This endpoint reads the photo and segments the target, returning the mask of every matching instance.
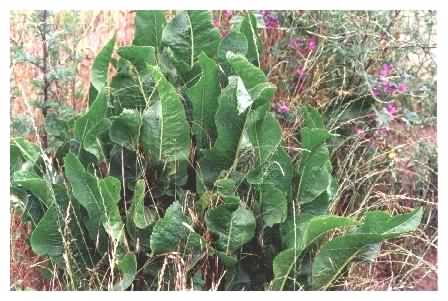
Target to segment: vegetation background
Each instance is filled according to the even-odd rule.
[[[361,262],[353,264],[343,280],[334,285],[336,289],[355,290],[437,290],[437,188],[436,101],[436,14],[432,11],[257,11],[263,47],[261,67],[278,88],[272,109],[281,121],[284,138],[292,154],[300,146],[295,135],[300,119],[296,109],[303,104],[311,104],[324,114],[327,128],[345,133],[333,144],[331,156],[335,174],[339,181],[338,193],[331,212],[339,215],[356,217],[367,209],[385,209],[393,213],[405,212],[418,206],[425,206],[424,221],[416,233],[383,244],[380,255],[372,262]],[[14,11],[10,15],[11,83],[11,137],[25,136],[31,140],[41,137],[49,150],[57,149],[59,141],[50,139],[59,133],[58,120],[69,118],[87,107],[91,66],[94,58],[113,33],[117,31],[117,46],[131,44],[133,37],[134,11]],[[51,272],[46,279],[41,272],[45,267],[45,260],[33,254],[27,242],[30,232],[29,224],[23,223],[11,204],[11,289],[63,290],[52,278]],[[214,11],[214,24],[224,36],[240,13],[236,11]],[[360,100],[373,96],[374,104],[366,109]],[[175,12],[167,12],[168,17]]]

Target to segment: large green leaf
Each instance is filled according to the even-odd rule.
[[[317,256],[314,260],[312,268],[312,285],[314,289],[324,289],[328,287],[351,261],[354,258],[361,252],[364,251],[366,246],[378,243],[386,239],[396,238],[402,234],[413,231],[418,227],[422,217],[423,209],[419,208],[407,214],[393,216],[389,216],[385,213],[375,212],[366,215],[364,223],[356,230],[343,236],[338,237],[328,242],[322,246]]]
[[[258,84],[267,82],[267,78],[263,71],[256,66],[249,62],[247,58],[240,54],[236,54],[231,52],[227,52],[226,55],[227,60],[235,72],[243,81],[246,88],[249,89],[253,88]]]
[[[75,137],[80,141],[82,148],[94,155],[100,160],[104,157],[104,154],[99,136],[103,133],[108,130],[111,124],[110,120],[106,118],[107,108],[107,98],[105,89],[102,89],[88,111],[76,120],[74,127]]]
[[[197,145],[201,148],[208,148],[216,140],[216,127],[214,119],[218,105],[218,98],[220,94],[220,87],[218,77],[218,65],[204,53],[202,51],[198,58],[202,71],[201,77],[197,83],[193,87],[189,88],[186,92],[192,104],[192,114],[193,120],[192,131],[196,138]]]
[[[205,220],[208,229],[220,236],[216,242],[217,249],[225,252],[225,255],[228,255],[242,246],[253,238],[255,234],[256,223],[254,215],[250,210],[241,207],[233,211],[226,206],[222,205],[208,210]]]
[[[216,141],[211,150],[205,152],[199,162],[202,179],[208,185],[213,184],[221,171],[231,167],[235,159],[245,123],[245,118],[246,114],[240,114],[238,108],[244,101],[237,92],[243,90],[244,86],[241,80],[237,77],[230,77],[227,87],[223,89],[218,100],[219,105],[215,117],[215,122],[218,135]]]
[[[156,64],[156,60],[155,51],[154,47],[148,46],[124,46],[126,47],[121,47],[116,51],[121,57],[127,60],[132,63],[141,77],[147,73],[146,65],[152,65]]]
[[[97,91],[101,91],[105,86],[107,82],[109,65],[114,47],[116,39],[115,33],[114,35],[97,55],[93,63],[92,68],[91,82],[93,86]]]
[[[124,232],[124,224],[121,217],[118,206],[118,203],[121,198],[120,191],[121,193],[121,183],[119,179],[110,176],[105,178],[98,181],[99,189],[103,208],[102,209],[102,223],[106,231],[114,241],[119,241],[122,239]]]
[[[99,223],[101,216],[101,196],[98,187],[97,178],[87,172],[82,164],[76,156],[72,153],[68,153],[64,158],[64,167],[65,175],[72,188],[73,195],[83,207],[87,210],[90,220]]]
[[[64,158],[64,164],[65,174],[72,188],[73,195],[86,210],[89,218],[87,227],[89,231],[90,238],[94,240],[101,230],[99,228],[102,224],[108,234],[115,240],[120,240],[124,226],[122,222],[118,207],[118,202],[120,199],[121,182],[116,178],[110,177],[98,180],[96,177],[87,172],[77,157],[70,152]]]
[[[146,228],[155,222],[156,216],[144,206],[145,187],[145,183],[143,179],[139,179],[136,184],[134,194],[131,203],[131,209],[130,207],[131,217],[133,222],[137,228],[142,229]]]
[[[263,184],[259,189],[259,197],[261,201],[262,216],[265,227],[271,227],[275,224],[282,223],[286,220],[287,216],[287,205],[288,203],[286,198],[287,194],[274,186],[273,184]]]
[[[248,48],[248,42],[244,34],[237,31],[231,31],[227,36],[223,38],[219,44],[218,49],[217,56],[220,61],[225,62],[226,60],[226,55],[228,51],[232,52],[235,54],[240,54],[244,56],[247,54]]]
[[[375,211],[367,212],[364,218],[363,217],[364,222],[356,231],[356,233],[372,233],[381,234],[385,237],[389,238],[393,238],[403,233],[415,230],[415,228],[419,225],[423,213],[423,209],[419,208],[411,212],[404,214],[392,216],[383,211]]]
[[[134,110],[124,109],[119,116],[113,117],[112,124],[109,131],[109,136],[111,141],[130,150],[137,150],[138,148],[140,137],[140,131],[142,123],[142,118],[140,113],[138,110]]]
[[[137,259],[135,255],[136,254],[130,253],[121,257],[118,262],[118,267],[122,275],[122,279],[112,287],[114,291],[121,290],[125,290],[130,287],[135,278],[137,274]]]
[[[121,57],[121,58],[118,62],[118,73],[112,78],[111,85],[111,90],[112,102],[115,108],[119,112],[122,108],[135,109],[141,109],[145,108],[149,105],[151,96],[154,88],[154,83],[147,67],[147,65],[155,64],[155,56],[153,47],[145,46],[132,46],[130,47],[122,47],[117,50]]]
[[[153,255],[170,252],[178,250],[178,247],[181,242],[187,238],[187,229],[185,226],[186,220],[179,202],[174,202],[166,211],[164,217],[157,222],[154,226],[150,241],[150,245],[151,251]]]
[[[175,58],[184,62],[191,70],[197,58],[202,51],[209,57],[215,57],[220,39],[219,31],[212,24],[210,15],[208,11],[190,11],[186,12],[180,12],[167,24],[162,33],[162,41],[163,45],[168,47],[173,51]]]
[[[312,213],[310,212],[321,213],[326,212],[333,197],[337,185],[335,180],[331,174],[332,168],[330,158],[330,154],[326,142],[332,136],[325,128],[321,116],[317,110],[309,106],[305,106],[302,110],[303,120],[303,127],[300,132],[303,151],[298,170],[300,178],[297,193],[297,198],[301,204],[303,212]]]
[[[306,215],[304,216],[297,216],[297,222],[290,221],[286,226],[287,230],[282,239],[286,241],[282,242],[288,247],[278,254],[274,259],[273,264],[274,278],[272,282],[272,288],[275,290],[283,290],[287,282],[289,276],[293,271],[298,259],[302,254],[304,250],[308,247],[324,234],[333,229],[341,227],[354,225],[354,221],[348,218],[336,216],[330,216],[326,215],[313,217],[313,216]]]
[[[319,195],[328,190],[331,183],[331,166],[329,152],[325,142],[330,136],[327,130],[316,128],[301,128],[302,146],[304,151],[299,170],[300,177],[299,188],[299,201],[303,204],[313,202]]]
[[[19,150],[24,159],[33,163],[36,163],[39,158],[41,153],[40,150],[39,146],[30,142],[24,138],[20,137],[18,137],[13,139],[12,144],[13,145]]]
[[[190,148],[190,129],[187,121],[184,107],[176,90],[166,79],[161,72],[159,67],[153,66],[148,66],[150,73],[156,83],[156,88],[159,94],[160,100],[143,113],[143,123],[141,135],[141,141],[145,150],[154,157],[160,160],[171,161],[188,160]]]
[[[137,11],[135,18],[135,32],[134,37],[133,44],[139,46],[152,46],[157,50],[161,47],[162,35],[163,28],[164,28],[166,23],[165,16],[163,11],[152,10],[150,11]]]
[[[18,171],[14,173],[12,180],[13,185],[17,185],[30,192],[40,200],[46,207],[50,207],[55,201],[54,196],[51,185],[48,181],[36,175],[35,173],[27,171]]]
[[[258,108],[250,113],[248,117],[247,128],[247,132],[250,140],[254,148],[257,159],[255,168],[251,170],[248,176],[248,182],[254,185],[258,192],[263,216],[264,225],[270,227],[278,223],[284,222],[287,216],[287,200],[289,196],[292,178],[292,165],[288,156],[282,148],[282,137],[281,128],[278,122],[270,112],[266,112],[266,108],[270,103],[269,97],[262,106],[258,101]]]
[[[248,124],[249,122],[248,131],[249,138],[254,146],[256,154],[260,164],[264,164],[266,160],[269,160],[276,151],[281,144],[282,140],[282,135],[281,128],[278,122],[274,116],[270,113],[259,116],[260,118],[254,114],[250,114]],[[254,113],[258,113],[255,110]]]
[[[239,31],[245,35],[248,42],[248,51],[247,56],[250,61],[259,66],[260,66],[261,58],[262,46],[261,41],[257,32],[257,24],[256,17],[252,13],[248,13],[244,18],[240,25]]]
[[[24,162],[24,158],[22,156],[21,151],[14,141],[11,141],[10,146],[10,175],[12,175],[15,171],[19,170]]]
[[[210,151],[204,153],[203,158],[199,161],[203,180],[208,185],[216,179],[221,171],[237,166],[241,149],[244,147],[259,147],[255,141],[251,140],[252,146],[247,143],[248,138],[254,137],[256,130],[251,130],[258,122],[262,122],[268,109],[273,95],[275,91],[275,87],[271,84],[266,82],[266,78],[264,74],[261,70],[250,63],[243,56],[230,53],[227,54],[229,62],[236,72],[240,77],[229,77],[229,81],[228,85],[222,92],[218,100],[219,104],[215,117],[215,121],[217,128],[218,136],[214,146]],[[267,126],[278,125],[275,120],[269,119],[265,122]],[[264,144],[264,148],[272,148],[272,142],[269,141]],[[263,172],[260,168],[256,177],[260,178]],[[281,150],[278,148],[273,152],[273,156]],[[273,131],[280,131],[279,125]],[[274,137],[280,141],[281,135]],[[248,84],[252,88],[248,90],[246,88]],[[291,183],[288,183],[288,191]],[[278,147],[278,143],[273,143]]]
[[[302,108],[301,112],[303,120],[303,127],[314,128],[318,128],[325,129],[324,125],[323,120],[318,110],[312,107],[312,106],[307,105]]]
[[[61,223],[60,214],[56,205],[51,205],[47,210],[43,217],[40,220],[36,227],[33,231],[31,235],[30,242],[33,252],[40,256],[59,256],[63,254],[64,248],[63,238],[61,233],[63,225]]]

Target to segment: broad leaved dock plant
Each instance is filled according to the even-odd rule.
[[[70,135],[54,154],[48,155],[37,145],[19,137],[11,140],[11,191],[33,228],[30,243],[34,252],[49,259],[52,267],[67,284],[66,289],[82,290],[96,288],[115,290],[135,289],[144,290],[168,289],[279,290],[312,290],[327,289],[352,261],[367,255],[383,241],[415,230],[423,216],[421,208],[405,214],[392,216],[380,211],[367,212],[361,219],[331,215],[329,211],[339,183],[333,176],[327,140],[332,137],[317,110],[308,106],[302,107],[303,124],[297,134],[303,149],[298,159],[292,159],[283,143],[280,124],[271,109],[275,87],[259,67],[261,48],[255,15],[248,13],[242,17],[225,37],[221,37],[208,11],[179,11],[168,23],[162,11],[137,11],[135,19],[135,37],[132,45],[116,47],[114,35],[96,57],[92,71],[89,109],[67,124]],[[270,26],[277,26],[274,17],[265,13]],[[276,109],[283,114],[290,111],[285,103]],[[306,47],[314,50],[316,42],[311,38]],[[112,66],[116,71],[112,77],[108,72]]]

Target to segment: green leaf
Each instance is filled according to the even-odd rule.
[[[272,184],[263,184],[259,190],[259,197],[261,201],[262,216],[265,227],[271,227],[275,224],[282,223],[286,220],[287,214],[287,203],[286,194],[282,191],[278,189]]]
[[[176,58],[182,61],[192,69],[196,59],[202,51],[209,57],[215,57],[220,38],[219,30],[212,25],[210,14],[208,11],[190,11],[186,12],[181,12],[174,17],[171,22],[167,24],[162,33],[162,41],[163,45],[170,48],[173,52]]]
[[[354,225],[354,221],[348,218],[336,216],[328,216],[326,215],[313,217],[308,215],[297,216],[297,223],[296,225],[290,220],[286,227],[288,227],[286,234],[283,235],[283,240],[286,240],[287,249],[278,254],[274,259],[273,264],[274,278],[272,282],[272,288],[275,290],[283,290],[287,282],[288,278],[297,262],[298,258],[302,255],[303,251],[324,234],[333,229],[341,227]]]
[[[363,224],[358,229],[351,233],[336,238],[323,245],[313,263],[312,270],[312,285],[314,289],[327,288],[350,262],[354,258],[361,252],[364,251],[366,246],[378,243],[384,240],[398,237],[403,234],[408,232],[415,231],[421,220],[423,212],[423,208],[418,208],[411,212],[411,213],[393,216],[378,212],[374,212],[367,214]]]
[[[149,74],[148,65],[155,64],[154,47],[144,46],[119,47],[118,52],[122,58],[118,61],[117,74],[112,78],[111,87],[112,102],[116,111],[120,112],[122,108],[135,109],[142,109],[147,107],[150,102],[150,97],[154,89],[154,83],[151,76]]]
[[[156,50],[160,49],[162,41],[162,32],[166,24],[165,16],[163,11],[152,10],[150,11],[137,11],[135,18],[135,33],[134,37],[133,44],[139,46],[153,46]]]
[[[60,223],[59,214],[58,210],[56,205],[52,205],[54,206],[49,207],[43,217],[42,217],[34,230],[31,235],[30,242],[33,252],[40,256],[59,256],[63,254],[64,248],[63,239],[60,231],[62,231]]]
[[[257,85],[261,83],[267,82],[267,78],[263,71],[254,65],[249,62],[247,58],[240,54],[235,54],[231,52],[227,52],[226,55],[227,60],[235,72],[243,81],[246,88],[249,89],[253,88]]]
[[[101,203],[100,205],[101,196],[99,191],[96,177],[95,177],[87,172],[82,164],[74,154],[68,153],[64,158],[64,165],[65,175],[72,188],[73,195],[83,207],[87,210],[90,221],[96,221],[95,224],[99,223],[101,216]]]
[[[156,221],[156,216],[144,206],[145,187],[145,183],[143,179],[139,179],[136,184],[134,194],[131,202],[131,206],[130,213],[131,211],[132,220],[136,227],[140,229],[145,229]]]
[[[323,193],[329,189],[332,179],[330,157],[328,149],[325,142],[330,136],[327,130],[318,128],[301,128],[302,146],[304,150],[304,154],[301,160],[299,171],[300,176],[299,189],[299,202],[303,204],[309,203],[313,201]]]
[[[14,138],[12,142],[13,147],[19,150],[20,154],[25,160],[29,161],[33,164],[35,164],[40,157],[41,152],[39,146],[30,142],[24,138],[20,137],[16,138]],[[15,157],[19,156],[18,155],[17,153]]]
[[[128,46],[124,47],[120,47],[117,52],[121,57],[127,60],[132,63],[141,76],[147,72],[146,68],[147,64],[152,65],[156,64],[156,60],[155,51],[154,47],[148,46]]]
[[[222,205],[208,210],[205,219],[206,224],[208,229],[220,236],[216,242],[217,249],[225,252],[225,255],[228,255],[242,246],[253,238],[255,234],[256,222],[253,213],[249,210],[240,207],[234,211],[229,210],[226,206]]]
[[[318,110],[317,110],[311,106],[307,105],[302,108],[301,114],[302,112],[303,122],[303,127],[325,129],[324,124],[321,116]]]
[[[381,234],[385,237],[389,238],[393,238],[403,233],[414,231],[420,223],[422,217],[423,211],[422,207],[415,210],[409,213],[393,216],[391,216],[385,212],[381,211],[373,211],[366,213],[363,224],[357,229],[356,233],[372,233]]]
[[[131,253],[130,253],[121,257],[118,262],[118,267],[122,275],[122,280],[121,280],[113,286],[113,291],[118,291],[125,290],[131,286],[137,274],[137,260],[135,254]]]
[[[226,55],[228,51],[232,52],[232,53],[241,55],[246,56],[248,49],[248,42],[244,34],[237,31],[231,31],[227,36],[222,39],[218,47],[217,55],[218,59],[224,62],[226,61]]]
[[[348,234],[332,240],[323,245],[318,255],[314,260],[312,268],[312,285],[313,289],[327,288],[336,278],[348,264],[351,260],[355,258],[362,249],[367,245],[374,244],[382,241],[383,237],[379,234]]]
[[[101,91],[105,86],[107,82],[109,65],[114,47],[116,39],[116,35],[115,34],[98,54],[95,59],[93,63],[92,68],[91,82],[93,86],[97,91]]]
[[[143,113],[143,123],[141,137],[141,141],[146,152],[159,159],[167,161],[188,160],[190,148],[190,129],[186,117],[184,107],[175,89],[165,78],[161,72],[159,67],[153,66],[149,66],[149,70],[156,83],[156,87],[159,94],[160,101],[156,103]]]
[[[113,118],[112,124],[109,131],[109,136],[111,141],[130,150],[137,150],[139,142],[140,136],[140,130],[142,123],[141,116],[139,111],[135,110],[124,109],[119,116]]]
[[[270,93],[261,93],[259,97],[255,100],[254,106],[258,105],[257,109],[250,112],[247,124],[247,131],[249,139],[254,148],[257,159],[255,168],[250,171],[247,179],[250,184],[257,185],[262,185],[269,184],[276,187],[283,193],[285,198],[289,197],[292,182],[292,164],[287,154],[283,148],[282,141],[282,135],[281,128],[278,122],[271,112],[266,112],[266,108],[270,106],[270,98],[274,90]],[[258,84],[254,89],[264,84]],[[267,86],[263,91],[269,91]],[[274,195],[278,195],[274,191]]]
[[[218,100],[219,105],[215,117],[215,121],[218,136],[215,143],[211,149],[205,152],[199,162],[201,176],[203,181],[209,185],[213,184],[221,171],[230,168],[234,162],[240,140],[244,126],[245,120],[245,114],[239,114],[238,107],[237,87],[241,84],[237,77],[230,77],[227,87],[223,89]]]
[[[98,160],[101,160],[104,156],[102,146],[98,136],[108,130],[111,124],[110,120],[106,119],[107,107],[107,98],[105,89],[102,89],[88,111],[75,121],[74,130],[75,136],[80,142],[82,147],[91,154],[95,155]]]
[[[65,175],[72,188],[73,195],[86,210],[89,218],[87,226],[91,240],[96,240],[98,233],[102,232],[99,228],[102,224],[107,233],[114,239],[119,240],[122,233],[123,225],[118,209],[118,202],[120,198],[120,190],[121,184],[119,180],[113,177],[109,177],[99,180],[94,176],[87,172],[78,158],[69,152],[64,158],[64,163]]]
[[[176,201],[168,207],[163,218],[158,221],[154,226],[150,241],[150,246],[152,254],[153,255],[175,251],[177,250],[180,243],[187,238],[186,227],[183,225],[187,222],[183,213],[181,205]]]
[[[192,130],[193,133],[196,137],[197,145],[201,148],[207,148],[216,140],[216,128],[214,120],[218,105],[218,99],[220,92],[220,87],[218,77],[218,65],[204,53],[202,52],[198,58],[202,71],[201,77],[197,83],[191,88],[187,89],[186,93],[190,99],[192,104],[193,123]]]
[[[102,213],[102,222],[103,226],[112,239],[119,242],[122,238],[124,233],[124,224],[121,217],[118,206],[118,203],[121,198],[121,183],[119,179],[110,176],[105,178],[98,181],[99,189],[102,201],[103,210]]]
[[[270,161],[275,153],[281,145],[282,141],[282,131],[279,123],[272,113],[262,114],[257,115],[258,111],[259,110],[251,112],[248,117],[248,135],[251,142],[254,147],[257,158],[257,164],[264,164],[268,161]]]
[[[41,201],[47,208],[54,204],[55,200],[51,185],[49,182],[33,173],[26,171],[22,172],[22,171],[15,172],[12,180],[14,185],[17,185],[29,191]]]
[[[18,146],[13,143],[15,142],[11,142],[10,147],[10,175],[12,175],[15,171],[19,170],[24,162],[21,152]]]
[[[248,13],[244,18],[240,25],[240,32],[244,34],[248,42],[248,51],[247,56],[250,61],[260,66],[261,58],[262,46],[261,41],[258,35],[257,30],[257,24],[256,17],[252,13]]]

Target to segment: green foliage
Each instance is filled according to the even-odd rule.
[[[233,211],[228,209],[224,204],[215,208],[209,209],[206,216],[205,221],[209,230],[217,234],[219,237],[216,243],[217,249],[223,251],[227,255],[236,250],[252,239],[254,237],[256,224],[255,218],[253,214],[250,210],[243,208],[239,208]]]
[[[220,86],[218,76],[218,65],[203,52],[199,56],[198,61],[202,71],[201,77],[195,85],[186,91],[186,93],[190,99],[192,106],[192,131],[196,138],[197,144],[202,148],[206,148],[214,142],[216,138],[216,128],[214,120],[218,105],[218,99],[220,92]]]
[[[137,11],[135,21],[136,24],[135,29],[136,30],[134,39],[133,44],[139,46],[152,46],[156,49],[159,49],[161,47],[162,37],[162,33],[166,23],[165,17],[163,11]]]
[[[92,72],[91,81],[92,85],[97,91],[101,91],[106,84],[107,80],[109,65],[111,59],[115,44],[116,38],[115,34],[98,54],[94,61],[92,68]]]
[[[378,243],[386,239],[396,238],[402,234],[412,231],[418,226],[422,218],[423,210],[419,208],[410,213],[394,216],[392,217],[383,212],[371,212],[366,215],[364,223],[352,232],[334,239],[322,245],[318,255],[313,262],[312,271],[312,285],[314,289],[324,288],[328,287],[346,265],[367,246],[373,244]]]
[[[59,213],[56,205],[51,205],[47,210],[44,215],[40,220],[33,232],[31,236],[30,242],[33,252],[40,256],[58,256],[62,255],[64,250],[62,234],[60,231],[61,227],[60,226],[61,222]]]
[[[107,96],[105,90],[101,90],[88,112],[87,112],[81,117],[76,120],[74,126],[75,137],[77,138],[81,145],[81,147],[91,154],[95,155],[97,159],[104,159],[104,154],[99,136],[108,130],[111,124],[110,120],[106,118],[107,110]]]
[[[253,14],[249,13],[244,18],[239,27],[240,32],[244,34],[247,40],[248,44],[248,51],[247,56],[249,60],[256,65],[260,67],[261,51],[262,51],[261,42],[260,38],[257,33],[257,22],[256,18]]]
[[[177,247],[180,241],[184,240],[187,236],[186,229],[184,225],[183,225],[186,221],[179,203],[175,202],[169,207],[165,213],[164,217],[155,224],[153,232],[151,236],[150,248],[154,254],[158,254],[177,250]]]
[[[117,74],[109,81],[108,68],[114,55],[115,37],[110,40],[95,60],[92,77],[92,86],[98,94],[87,111],[76,116],[67,131],[67,141],[57,149],[55,163],[48,160],[37,146],[20,137],[11,142],[11,187],[27,208],[30,198],[39,204],[30,244],[37,254],[49,257],[77,289],[89,289],[89,284],[78,279],[87,279],[89,271],[104,273],[97,279],[111,277],[106,288],[116,290],[172,287],[179,283],[176,269],[181,267],[187,283],[207,289],[206,275],[217,271],[203,271],[215,262],[229,271],[220,289],[239,287],[258,289],[295,289],[297,284],[308,289],[327,289],[353,258],[369,246],[414,230],[420,222],[422,210],[392,217],[382,212],[367,213],[361,224],[350,218],[328,214],[338,181],[333,176],[327,140],[331,137],[318,111],[310,107],[303,107],[303,125],[298,136],[303,150],[297,159],[289,155],[283,142],[281,125],[270,110],[276,89],[259,67],[261,49],[254,15],[248,13],[231,34],[222,40],[207,11],[180,12],[165,25],[164,13],[139,11],[136,15],[136,36],[132,46],[118,47]],[[329,241],[326,234],[337,228],[345,233]],[[63,197],[56,193],[62,186],[65,192]]]

